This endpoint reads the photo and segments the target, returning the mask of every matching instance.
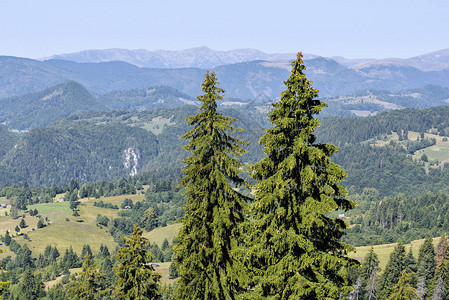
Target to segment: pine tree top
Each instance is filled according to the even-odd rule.
[[[221,114],[217,112],[217,101],[223,99],[224,90],[218,87],[219,83],[214,72],[205,74],[205,80],[202,85],[202,90],[205,94],[198,96],[198,100],[203,103],[199,108],[199,113],[186,119],[187,124],[195,126],[180,138],[189,140],[189,144],[183,147],[186,150],[192,152],[192,155],[183,161],[187,166],[182,170],[186,174],[182,181],[182,185],[187,188],[188,182],[192,182],[204,174],[211,171],[211,168],[218,167],[220,171],[233,183],[238,185],[247,184],[238,176],[241,172],[240,168],[244,165],[235,158],[244,155],[247,151],[240,146],[248,144],[240,140],[229,135],[228,132],[242,132],[243,130],[239,128],[234,128],[231,124],[238,120]]]
[[[116,274],[115,297],[119,299],[157,299],[159,295],[158,287],[161,276],[159,273],[155,272],[154,268],[150,265],[151,254],[146,250],[149,244],[148,239],[142,236],[142,232],[139,227],[135,225],[131,236],[127,238],[122,238],[124,242],[125,246],[119,248],[115,256],[119,264],[115,268]]]

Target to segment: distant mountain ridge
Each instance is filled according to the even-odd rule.
[[[0,122],[10,129],[25,130],[49,125],[61,118],[95,112],[126,111],[152,111],[163,108],[170,109],[187,105],[197,106],[199,102],[194,98],[174,88],[166,86],[157,86],[141,89],[118,90],[94,97],[80,84],[74,81],[68,81],[41,91],[19,96],[0,99]],[[322,116],[347,116],[351,115],[364,116],[374,115],[380,112],[394,109],[411,108],[424,108],[449,104],[449,88],[432,85],[418,88],[401,90],[395,92],[383,90],[362,90],[352,95],[335,97],[321,98],[330,106],[319,115]],[[263,97],[263,92],[259,98],[248,99],[227,98],[218,105],[226,107],[232,107],[254,112],[257,120],[263,120],[273,101],[274,100]],[[345,68],[330,59],[319,58],[310,67],[309,72],[325,73],[322,68],[330,70],[334,74],[341,74],[341,77],[349,78],[352,71],[353,81],[357,81],[357,75],[354,71]],[[252,86],[254,90],[259,89],[263,91],[270,92],[262,82],[257,86]],[[320,74],[315,77],[324,84],[329,74]],[[224,81],[232,85],[231,78],[224,76]],[[239,81],[246,80],[237,76],[232,80]],[[11,136],[5,137],[6,141],[11,140]],[[260,125],[265,126],[266,121],[262,121]],[[339,83],[344,86],[344,81]],[[333,65],[333,69],[327,64]],[[264,69],[259,70],[263,73]]]
[[[40,60],[59,59],[72,61],[80,63],[95,63],[117,61],[123,61],[140,67],[155,68],[200,68],[205,69],[225,65],[259,60],[268,61],[292,61],[295,57],[296,53],[265,53],[256,49],[237,49],[225,51],[214,50],[207,47],[198,47],[178,51],[162,50],[151,51],[142,49],[133,50],[116,48],[117,49],[95,49],[63,54],[57,54]],[[328,57],[347,67],[352,67],[355,69],[363,68],[366,64],[373,65],[397,65],[414,67],[423,71],[438,71],[449,68],[449,49],[445,49],[405,59],[399,58],[385,58],[381,59],[363,58],[347,58],[339,56]],[[320,57],[320,55],[312,54],[304,54],[304,59],[308,60]]]
[[[145,89],[156,86],[166,86],[176,89],[194,99],[201,92],[201,84],[208,69],[215,71],[222,87],[226,92],[225,97],[252,100],[263,102],[277,99],[284,88],[283,81],[289,76],[290,66],[288,59],[271,61],[266,59],[281,59],[282,55],[267,57],[263,60],[254,60],[229,64],[233,55],[240,60],[257,58],[261,52],[249,49],[239,52],[225,51],[219,52],[206,48],[196,48],[183,51],[164,52],[169,62],[165,65],[172,63],[179,68],[155,68],[139,67],[130,63],[119,61],[92,63],[79,63],[68,60],[55,59],[40,61],[21,58],[0,56],[0,99],[39,91],[70,80],[81,83],[94,97],[118,90]],[[320,97],[329,97],[353,95],[362,90],[384,90],[395,91],[432,85],[438,85],[449,89],[449,67],[446,67],[449,59],[448,51],[443,50],[407,59],[394,59],[372,60],[366,59],[350,60],[340,57],[331,58],[317,57],[303,60],[307,67],[306,74],[314,83],[314,87],[320,90]],[[217,57],[228,62],[213,68],[181,68],[186,65],[209,64]]]
[[[94,98],[82,85],[74,81],[69,81],[49,88],[44,90],[20,96],[16,96],[0,99],[0,122],[10,129],[27,130],[34,128],[48,125],[62,118],[86,112],[121,110],[138,111],[153,110],[159,108],[171,108],[188,104],[195,105],[196,103],[192,97],[173,88],[165,86],[157,86],[144,89],[135,89],[114,91]]]
[[[272,61],[294,60],[296,53],[278,53],[270,54],[254,49],[240,49],[225,51],[219,51],[213,50],[207,47],[197,47],[189,49],[177,51],[160,50],[152,51],[141,49],[136,50],[120,49],[88,50],[73,53],[54,55],[42,60],[55,59],[69,60],[80,63],[93,63],[117,61],[123,61],[140,67],[155,68],[210,68],[222,65],[232,64],[257,60]],[[305,54],[305,59],[311,59],[319,56],[310,54]]]

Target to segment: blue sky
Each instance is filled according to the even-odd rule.
[[[177,50],[201,46],[207,46],[216,50],[228,50],[240,48],[254,48],[267,52],[295,52],[300,51],[326,56],[342,56],[350,58],[360,58],[409,57],[449,47],[449,1],[445,0],[396,0],[284,1],[248,1],[240,0],[204,1],[194,0],[186,1],[164,0],[160,1],[122,0],[118,1],[82,0],[71,1],[61,0],[0,0],[0,54],[35,58],[89,49],[121,48],[154,50],[158,49]]]

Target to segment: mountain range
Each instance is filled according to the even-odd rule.
[[[0,123],[5,125],[10,129],[25,130],[48,125],[60,119],[65,117],[99,111],[151,111],[161,108],[173,108],[188,105],[198,105],[198,100],[174,88],[166,86],[157,86],[141,89],[118,90],[94,97],[80,84],[74,81],[68,81],[40,91],[28,94],[0,99]],[[344,116],[354,115],[359,116],[367,116],[394,109],[411,108],[424,108],[449,104],[449,88],[431,85],[420,88],[408,89],[395,92],[388,91],[370,90],[362,91],[350,96],[332,97],[322,99],[330,106],[321,112],[320,117],[339,115]],[[272,100],[258,101],[229,98],[219,102],[220,106],[237,108],[252,112],[253,116],[262,126],[266,125],[266,114],[271,106]]]
[[[215,51],[205,47],[179,51],[138,51],[118,49],[112,50],[90,50],[40,61],[24,58],[0,56],[0,122],[14,129],[28,129],[47,125],[61,118],[87,111],[134,110],[141,111],[195,104],[195,97],[201,93],[201,84],[207,70],[199,67],[220,64],[214,68],[221,86],[225,91],[225,104],[244,105],[252,101],[254,105],[264,105],[278,99],[284,88],[283,81],[289,77],[290,67],[288,60],[293,54],[268,54],[252,49],[244,49],[228,51]],[[423,108],[438,105],[446,105],[449,100],[449,50],[442,50],[406,59],[348,59],[341,57],[327,58],[309,54],[305,58],[306,72],[314,87],[320,90],[319,95],[329,103],[330,107],[324,115],[372,115],[385,110],[412,107]],[[161,68],[142,67],[123,61],[98,62],[113,59],[129,60],[131,56],[138,56],[141,61],[140,65],[150,64],[151,59],[158,59]],[[177,69],[167,68],[176,65]],[[71,59],[84,62],[66,60]]]
[[[296,54],[292,53],[280,53],[270,54],[254,49],[240,49],[225,51],[216,51],[206,47],[199,47],[177,51],[158,50],[154,51],[150,51],[142,49],[135,50],[121,49],[89,50],[80,51],[75,53],[62,54],[40,59],[43,60],[53,59],[64,60],[68,60],[80,63],[93,63],[117,61],[123,61],[140,67],[155,68],[200,68],[204,69],[216,67],[220,65],[239,63],[257,60],[270,61],[280,61],[291,60],[295,58]],[[309,54],[305,54],[306,59],[316,58],[318,55]]]
[[[58,54],[48,57],[39,59],[44,60],[52,59],[73,61],[80,63],[95,63],[117,61],[123,61],[140,67],[155,68],[203,68],[201,69],[213,68],[222,65],[253,61],[257,60],[268,61],[291,61],[296,57],[296,53],[265,53],[256,49],[238,49],[226,51],[221,51],[213,50],[207,47],[199,47],[189,49],[174,51],[162,50],[150,51],[142,49],[135,50],[121,49],[96,49],[64,54]],[[368,65],[397,65],[414,67],[423,71],[436,71],[449,68],[449,49],[441,50],[405,59],[397,58],[374,59],[366,58],[351,59],[339,56],[333,56],[329,58],[338,62],[339,64],[356,69],[364,68]],[[305,60],[313,59],[322,56],[308,53],[303,55]]]
[[[0,57],[0,99],[39,91],[70,80],[80,83],[94,96],[118,90],[126,90],[134,88],[147,88],[153,86],[167,86],[175,88],[191,97],[195,97],[201,93],[201,86],[206,70],[197,68],[166,69],[142,68],[123,62],[80,63],[64,60],[51,60],[41,61],[12,57]],[[379,63],[369,62],[347,67],[329,58],[319,57],[305,61],[306,71],[309,79],[313,80],[315,88],[319,88],[321,97],[351,95],[360,90],[390,90],[395,91],[403,89],[422,87],[429,84],[438,85],[449,88],[449,69],[426,71],[408,65]],[[232,98],[249,99],[261,101],[277,99],[284,88],[283,82],[289,75],[289,63],[284,61],[275,62],[269,61],[252,61],[225,65],[214,68],[222,88],[226,91],[225,97]]]

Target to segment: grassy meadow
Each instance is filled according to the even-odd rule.
[[[18,243],[23,244],[27,243],[35,258],[42,253],[47,245],[56,246],[61,253],[71,246],[79,255],[84,244],[89,244],[94,253],[98,252],[101,244],[106,245],[113,252],[117,245],[105,227],[97,226],[96,219],[98,214],[112,218],[117,218],[120,210],[98,207],[94,206],[94,202],[101,200],[105,203],[110,203],[119,207],[125,198],[131,199],[135,202],[144,200],[145,194],[136,195],[125,195],[99,198],[81,199],[78,208],[80,216],[76,217],[72,215],[69,202],[60,202],[61,195],[55,196],[55,202],[28,206],[28,209],[37,209],[42,219],[47,220],[48,225],[43,228],[37,229],[38,217],[33,217],[28,214],[24,214],[24,219],[28,227],[21,229],[18,233],[14,230],[19,224],[23,216],[21,213],[18,219],[12,219],[9,215],[9,208],[0,210],[0,233],[10,229],[10,234]],[[165,238],[171,243],[183,224],[175,223],[166,226],[157,228],[149,232],[144,232],[143,236],[149,239],[150,243],[161,246]],[[388,259],[396,244],[373,245],[374,250],[379,256],[381,272],[385,269]],[[356,251],[349,254],[349,256],[361,261],[372,246],[356,247]],[[164,282],[168,282],[168,270],[170,262],[160,263],[156,270],[162,274]],[[424,240],[414,241],[404,246],[408,252],[411,246],[415,257],[417,259],[419,247]],[[54,281],[46,283],[47,287],[57,283],[60,277]],[[9,251],[1,255],[5,256],[10,255],[14,257],[14,253]],[[4,245],[0,243],[0,249],[8,249]],[[439,238],[434,238],[435,247],[438,242]],[[24,233],[28,236],[29,240],[24,239]]]
[[[46,203],[33,205],[29,205],[28,210],[37,209],[42,219],[47,220],[48,225],[43,228],[37,229],[38,218],[25,214],[25,221],[28,226],[22,229],[17,233],[14,229],[18,226],[22,218],[21,213],[18,219],[13,219],[9,216],[5,216],[2,212],[9,212],[9,208],[0,210],[0,230],[1,234],[8,229],[11,235],[18,243],[23,244],[27,243],[29,247],[33,252],[33,256],[37,257],[41,253],[43,253],[47,245],[56,246],[62,254],[67,248],[72,247],[76,253],[81,253],[83,245],[89,244],[95,254],[99,249],[101,244],[105,245],[113,251],[117,245],[105,227],[97,226],[96,219],[98,214],[112,218],[118,218],[118,210],[93,206],[94,202],[102,200],[105,203],[109,203],[120,206],[125,198],[133,199],[133,202],[144,200],[145,194],[138,194],[136,195],[126,195],[107,197],[102,197],[98,199],[90,198],[81,199],[78,208],[80,216],[76,217],[72,215],[69,202],[61,202],[60,199],[63,195],[57,195],[53,203]],[[166,227],[158,228],[150,232],[145,232],[145,236],[150,239],[151,243],[156,243],[161,246],[164,239],[166,238],[171,242],[175,234],[179,230],[180,224],[173,224]],[[26,233],[30,240],[25,240],[23,234]],[[5,245],[0,245],[0,249],[6,249]],[[4,255],[14,255],[9,250],[9,253]]]
[[[373,247],[374,251],[378,256],[379,260],[379,267],[381,268],[381,272],[383,272],[388,261],[391,253],[393,252],[394,248],[398,243],[393,243],[391,244],[387,244],[371,246],[366,246],[356,247],[356,252],[352,252],[348,255],[352,258],[362,261],[366,254],[367,254],[371,247]],[[412,246],[412,251],[416,260],[418,256],[419,247],[423,244],[425,239],[419,239],[421,240],[416,240],[404,245],[407,253]],[[436,247],[440,238],[433,238],[434,247]]]

